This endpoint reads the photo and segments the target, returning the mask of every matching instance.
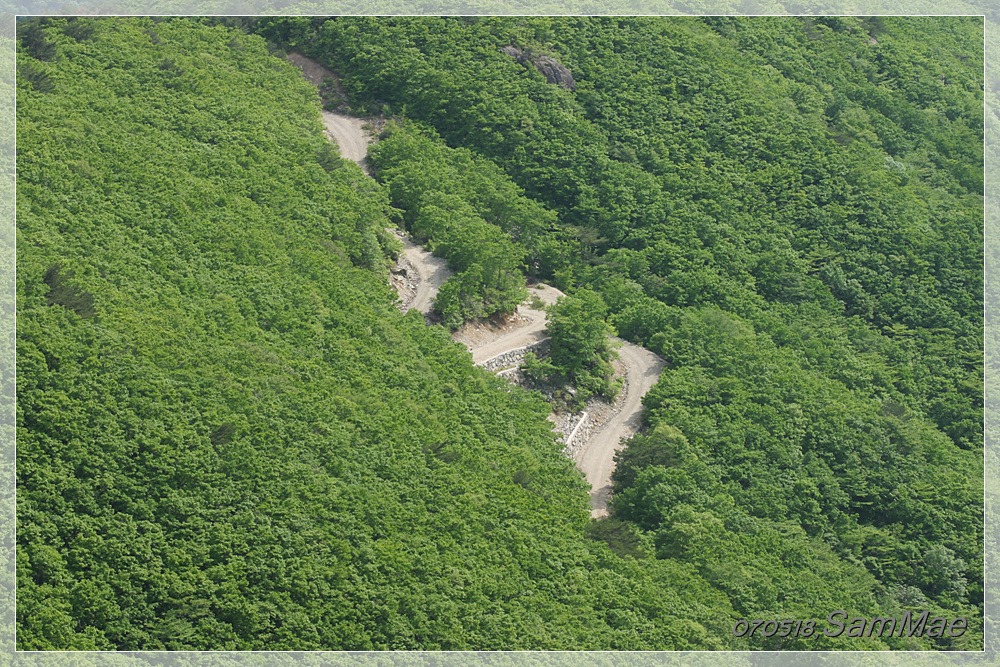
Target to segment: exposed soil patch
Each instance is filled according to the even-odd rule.
[[[287,54],[287,60],[301,69],[304,78],[321,90],[331,81],[336,94],[342,101],[345,111],[348,99],[341,85],[339,75],[314,60],[294,51]]]
[[[406,253],[402,252],[398,256],[395,264],[390,271],[390,283],[397,293],[399,301],[398,308],[404,313],[408,311],[417,293],[420,281],[420,276],[418,270],[408,259]],[[394,234],[405,246],[408,236],[399,229],[392,229]]]

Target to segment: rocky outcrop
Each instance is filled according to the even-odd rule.
[[[506,46],[501,49],[506,54],[512,57],[520,64],[525,67],[533,66],[545,77],[548,83],[559,85],[571,91],[576,89],[574,80],[570,70],[551,57],[542,55],[537,56],[520,50],[513,46]]]

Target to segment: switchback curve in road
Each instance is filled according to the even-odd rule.
[[[482,362],[511,350],[528,345],[545,337],[544,332],[546,325],[546,312],[535,309],[525,304],[521,304],[517,310],[517,314],[531,321],[527,324],[512,330],[485,344],[471,348],[474,363]],[[531,296],[536,296],[547,305],[555,303],[558,298],[565,295],[555,287],[539,284],[528,289]]]
[[[614,455],[623,445],[623,440],[637,432],[641,426],[642,398],[656,382],[666,364],[660,357],[646,349],[616,338],[622,344],[618,354],[626,367],[627,391],[621,410],[610,419],[601,430],[595,433],[577,456],[577,465],[591,486],[591,514],[594,519],[608,516],[608,502],[610,497],[611,475],[614,469]]]

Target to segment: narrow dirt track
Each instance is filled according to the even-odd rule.
[[[434,299],[441,286],[452,274],[444,260],[415,244],[407,237],[403,237],[405,256],[417,271],[419,278],[414,297],[406,310],[415,309],[425,315],[430,313]],[[366,159],[368,146],[371,141],[371,137],[364,128],[364,120],[339,113],[324,111],[322,113],[328,136],[336,142],[342,157],[357,162],[370,177],[372,173]]]
[[[591,500],[592,516],[596,518],[607,516],[611,474],[614,467],[614,453],[621,448],[622,439],[635,434],[641,423],[642,397],[656,382],[665,364],[656,354],[630,343],[624,342],[618,353],[626,367],[628,389],[622,409],[606,423],[600,431],[594,434],[577,458],[576,464],[592,487]],[[438,290],[451,275],[444,261],[404,237],[404,253],[419,275],[416,294],[408,307],[427,315]],[[357,162],[368,174],[372,176],[366,157],[371,138],[365,130],[363,120],[343,114],[325,111],[322,115],[328,136],[336,142],[343,157]],[[530,320],[528,324],[508,332],[493,340],[471,349],[474,363],[486,360],[510,350],[524,346],[543,338],[546,324],[545,313],[522,303],[517,314]],[[306,77],[318,84],[324,77],[333,74],[306,58],[293,53],[296,58],[291,60],[304,69]],[[538,289],[532,288],[529,292],[547,304],[553,304],[564,293],[553,287],[545,285]]]
[[[666,363],[662,359],[646,349],[621,340],[622,344],[619,354],[627,369],[627,394],[621,411],[612,417],[599,432],[595,433],[576,459],[577,466],[591,485],[591,514],[595,519],[608,516],[608,502],[610,495],[611,474],[614,469],[614,455],[622,446],[622,440],[636,433],[641,425],[642,397],[656,382]]]

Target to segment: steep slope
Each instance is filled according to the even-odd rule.
[[[890,606],[935,609],[980,620],[983,589],[982,544],[982,20],[974,17],[561,18],[391,19],[341,17],[320,21],[265,19],[257,27],[272,39],[308,45],[313,55],[338,69],[355,104],[387,112],[402,110],[474,163],[492,163],[557,216],[520,241],[528,272],[569,292],[580,286],[600,292],[622,337],[656,352],[668,363],[660,388],[647,398],[650,432],[636,441],[631,472],[617,483],[617,512],[658,544],[657,556],[691,565],[728,591],[741,614],[801,610],[791,599],[772,600],[771,588],[790,576],[732,572],[733,554],[767,552],[766,541],[750,545],[743,526],[754,525],[788,547],[803,533],[878,577]],[[409,156],[421,169],[391,196],[404,209],[440,170],[431,152]],[[512,59],[509,47],[559,62],[572,72],[575,91],[552,83],[527,60]],[[958,640],[934,640],[938,648],[978,647],[979,629]],[[717,537],[680,550],[668,544],[686,532]],[[774,568],[773,552],[754,567]]]
[[[665,433],[684,471],[654,466],[637,474],[635,490],[653,490],[657,503],[639,505],[644,536],[628,524],[590,523],[585,485],[554,443],[545,403],[472,366],[468,353],[416,313],[399,314],[386,281],[393,244],[384,231],[405,191],[379,186],[325,141],[315,93],[261,40],[192,20],[115,19],[25,22],[19,45],[18,332],[18,640],[20,649],[216,650],[407,649],[649,649],[926,647],[924,643],[732,637],[735,620],[765,608],[797,616],[840,607],[858,616],[883,616],[900,610],[872,574],[801,528],[732,510],[733,480],[716,480],[717,463]],[[509,277],[524,248],[529,262],[546,262],[553,214],[519,195],[499,170],[462,153],[451,166],[475,165],[476,203],[462,200],[463,191],[436,197],[414,222],[424,230],[452,221],[469,236],[447,236],[449,257],[484,278]],[[739,327],[710,314],[687,331],[740,332]],[[709,404],[729,387],[708,382],[693,387]],[[690,388],[676,381],[661,391],[658,418],[665,419],[669,393]],[[899,432],[921,435],[920,422],[903,422]],[[689,504],[675,509],[671,495],[680,488]],[[429,154],[424,175],[433,180],[438,166]],[[946,577],[936,582],[952,595],[956,581]],[[958,565],[940,549],[933,562]],[[713,496],[697,496],[702,480]],[[946,464],[952,452],[938,440]]]
[[[722,647],[731,614],[724,599],[688,570],[640,570],[586,537],[586,489],[553,440],[545,403],[473,366],[466,352],[438,328],[396,310],[385,276],[387,193],[352,164],[329,153],[313,91],[259,39],[186,20],[123,19],[71,22],[61,19],[27,24],[19,55],[18,322],[18,646],[27,650],[209,650],[625,648]],[[682,619],[696,619],[693,632],[670,629]]]
[[[596,518],[607,516],[611,477],[615,464],[614,454],[622,447],[622,441],[637,432],[641,424],[642,398],[655,383],[663,367],[662,360],[639,346],[623,342],[619,355],[626,369],[628,394],[618,413],[601,428],[578,454],[578,467],[591,486],[591,515]],[[408,238],[403,240],[405,256],[418,273],[416,293],[408,307],[425,314],[429,313],[438,290],[451,275],[444,260],[419,247]],[[540,340],[545,336],[546,313],[524,303],[517,308],[517,316],[527,320],[526,324],[471,348],[474,363],[479,363]],[[332,139],[337,142],[342,157],[363,165],[366,161],[368,137],[362,128],[362,120],[323,111],[324,122]],[[564,293],[554,287],[539,284],[531,293],[544,304],[551,305]],[[313,63],[300,56],[298,60]]]

